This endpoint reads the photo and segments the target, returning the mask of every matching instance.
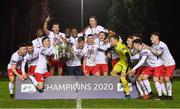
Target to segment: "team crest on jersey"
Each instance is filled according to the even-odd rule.
[[[12,59],[12,63],[17,63],[17,61],[13,60]]]
[[[158,48],[161,50],[164,50],[164,48],[162,47]]]
[[[142,52],[142,55],[148,55],[148,53],[149,52],[146,51]]]

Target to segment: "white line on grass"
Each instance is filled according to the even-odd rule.
[[[82,109],[81,104],[81,100],[82,99],[78,98],[76,100],[76,109]]]

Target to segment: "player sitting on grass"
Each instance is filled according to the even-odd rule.
[[[24,44],[20,44],[18,48],[19,48],[17,52],[16,50],[16,52],[12,54],[10,62],[8,65],[8,76],[10,81],[9,83],[9,87],[10,97],[13,98],[14,96],[14,88],[15,76],[17,76],[20,80],[25,81],[23,80],[27,79],[27,77],[26,73],[22,72],[21,66],[24,59],[24,55],[25,56],[27,52],[26,48],[26,44],[22,43]]]

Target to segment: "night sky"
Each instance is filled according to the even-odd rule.
[[[30,31],[28,31],[28,25],[25,25],[25,22],[28,22],[26,14],[31,6],[31,4],[30,0],[2,0],[0,5],[0,10],[1,14],[0,19],[0,41],[1,39],[0,48],[0,67],[2,66],[6,66],[10,59],[11,53],[15,52],[17,47],[18,42],[24,42],[28,40],[32,40],[34,37],[34,35],[30,36],[28,36]],[[178,37],[179,37],[179,7],[177,1],[171,0],[152,0],[154,1],[156,5],[156,9],[159,14],[158,14],[160,26],[158,31],[161,33],[161,39],[169,46],[170,50],[174,57],[178,67],[180,67],[180,49]],[[80,23],[81,19],[80,14],[80,0],[49,0],[49,8],[51,15],[52,17],[53,15],[53,20],[55,20],[60,23],[61,29],[63,31],[68,27],[74,26],[80,29]],[[107,13],[110,6],[109,2],[108,1],[110,0],[84,0],[84,25],[88,25],[88,17],[93,15],[97,16],[99,24],[105,26],[106,28],[106,24],[108,19]],[[13,8],[15,10],[14,13],[14,28],[12,28],[12,12]],[[149,37],[146,36],[145,39],[148,43],[149,41]],[[34,30],[33,32],[31,34],[34,34]],[[14,40],[13,38],[12,36],[14,36]],[[39,25],[38,27],[35,28],[39,28]]]

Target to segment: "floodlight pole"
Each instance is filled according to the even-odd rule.
[[[81,30],[83,30],[83,29],[84,23],[83,25],[84,19],[83,14],[84,8],[83,4],[84,0],[81,0]]]

